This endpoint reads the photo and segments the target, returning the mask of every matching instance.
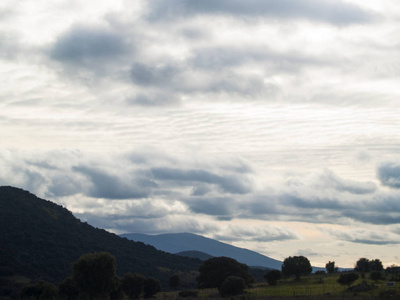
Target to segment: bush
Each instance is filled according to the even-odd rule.
[[[267,281],[269,285],[273,286],[277,285],[277,281],[280,279],[282,274],[281,271],[277,270],[272,270],[268,272],[264,277]]]
[[[145,277],[143,275],[135,273],[136,274],[128,273],[123,277],[122,282],[122,289],[125,293],[130,299],[138,299],[143,292],[144,288]]]
[[[181,290],[178,294],[179,297],[198,297],[198,291],[186,290],[182,291]]]
[[[144,294],[144,298],[149,298],[153,297],[156,293],[160,292],[161,290],[160,282],[153,278],[149,277],[145,279],[144,284],[144,291],[143,289]]]
[[[359,275],[357,273],[351,272],[349,273],[342,273],[337,281],[339,283],[343,285],[348,285],[350,287],[351,284],[359,278]]]
[[[46,282],[42,281],[38,282],[38,283],[26,286],[21,289],[20,294],[21,299],[35,299],[39,300],[43,299],[44,300],[57,299],[58,290],[57,289],[53,284]]]
[[[243,278],[235,276],[230,276],[225,279],[225,280],[219,288],[219,293],[220,291],[221,296],[225,297],[226,296],[233,296],[238,295],[243,293],[245,288],[245,283],[243,279]]]
[[[375,281],[382,280],[383,278],[383,276],[381,272],[378,271],[374,271],[370,273],[370,279]]]

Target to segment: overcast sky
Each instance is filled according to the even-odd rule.
[[[396,0],[246,0],[152,0],[148,1],[2,0],[0,6],[0,185],[17,186],[67,207],[79,218],[95,226],[119,233],[136,232],[152,234],[179,232],[191,232],[250,249],[280,260],[292,255],[305,255],[318,267],[333,259],[339,267],[352,267],[359,257],[380,258],[385,265],[400,264],[400,88],[400,2]]]

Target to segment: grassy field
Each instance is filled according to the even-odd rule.
[[[398,282],[395,287],[387,287],[385,279],[377,282],[370,280],[367,275],[365,279],[360,278],[351,285],[354,286],[361,284],[376,285],[374,289],[368,291],[354,292],[348,291],[348,287],[337,283],[338,274],[331,275],[312,275],[304,277],[299,280],[291,279],[284,279],[279,281],[277,286],[270,286],[266,283],[260,283],[254,284],[251,288],[247,289],[245,294],[241,296],[236,296],[235,299],[275,299],[293,298],[300,299],[304,298],[309,299],[395,299],[400,299],[400,285]],[[220,298],[218,291],[215,289],[205,289],[203,290],[198,290],[199,293],[198,298]],[[158,299],[173,299],[178,297],[178,292],[166,292],[158,294]]]

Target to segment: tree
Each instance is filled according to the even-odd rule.
[[[365,258],[361,258],[356,262],[355,269],[354,267],[355,271],[356,271],[364,273],[368,273],[370,270],[370,263],[369,259]]]
[[[179,286],[180,282],[180,280],[179,275],[175,274],[176,275],[172,275],[169,279],[169,286],[170,288],[175,289]]]
[[[63,297],[68,300],[76,299],[78,297],[79,291],[75,281],[70,277],[68,277],[61,283],[60,283],[58,287],[59,291],[59,295]]]
[[[199,288],[219,288],[225,280],[227,278],[230,276],[242,277],[246,285],[247,285],[253,281],[253,279],[248,271],[248,266],[244,264],[238,262],[234,259],[226,257],[214,257],[204,262],[202,266],[200,266],[199,271],[200,273],[198,277],[196,278]]]
[[[228,276],[224,281],[219,288],[219,293],[220,291],[221,296],[225,297],[226,296],[233,296],[238,295],[243,293],[246,286],[244,281],[243,278],[235,276]]]
[[[311,273],[312,272],[312,268],[310,262],[307,257],[301,256],[292,256],[294,257],[289,257],[285,259],[282,265],[282,273],[286,276],[290,276],[295,275],[297,280],[300,279],[301,274],[302,275],[307,275]]]
[[[400,279],[400,267],[394,264],[386,268],[385,272],[391,275],[391,280],[396,280]]]
[[[77,284],[79,290],[82,294],[87,296],[92,299],[107,299],[109,294],[113,290],[115,281],[114,281],[116,270],[115,258],[110,253],[104,252],[100,252],[98,253],[90,253],[83,255],[75,262],[74,262],[72,267],[73,279]]]
[[[383,270],[383,266],[381,261],[378,259],[374,259],[369,262],[369,265],[370,271],[379,271],[379,272]]]
[[[349,273],[342,273],[337,281],[339,283],[343,285],[348,285],[350,287],[351,284],[359,278],[359,275],[357,273],[351,272]]]
[[[331,274],[337,272],[338,268],[336,267],[335,266],[335,262],[333,261],[331,262],[330,260],[326,265],[326,269],[328,274]]]
[[[277,285],[277,281],[280,279],[282,274],[281,271],[277,270],[270,270],[264,277],[267,281],[269,285],[273,286]]]
[[[160,282],[157,280],[151,277],[149,277],[145,279],[144,284],[144,298],[150,298],[152,297],[157,293],[161,291]]]
[[[140,297],[143,292],[144,288],[145,277],[140,274],[136,274],[128,273],[126,274],[125,274],[122,280],[122,289],[127,296],[131,299],[136,299]]]
[[[56,287],[52,284],[44,281],[38,281],[40,282],[34,284],[23,287],[20,292],[20,298],[23,299],[29,299],[46,300],[57,299],[58,291]]]

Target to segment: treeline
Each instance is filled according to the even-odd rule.
[[[157,292],[161,291],[160,283],[157,279],[140,274],[126,273],[122,278],[117,276],[116,271],[116,264],[115,257],[106,252],[85,254],[72,264],[72,274],[57,286],[48,282],[42,281],[23,287],[20,292],[20,299],[35,299],[39,300],[52,299],[63,299],[67,300],[80,299],[109,299],[114,300],[121,299],[152,298]]]
[[[108,299],[112,300],[127,299],[151,298],[161,290],[160,282],[154,278],[135,273],[127,273],[122,277],[117,277],[115,257],[106,252],[85,254],[72,264],[72,275],[57,286],[47,282],[41,281],[35,284],[26,286],[20,290],[20,299],[64,299],[68,300],[81,299]],[[254,280],[249,271],[248,266],[228,257],[214,257],[205,261],[200,267],[196,281],[198,289],[209,288],[216,288],[222,297],[238,295],[244,293],[246,288],[250,287]],[[393,280],[400,280],[400,267],[392,266],[384,269],[382,263],[379,259],[370,260],[365,258],[360,258],[352,271],[339,272],[339,268],[335,266],[335,262],[329,261],[326,265],[326,272],[321,270],[315,273],[320,274],[340,273],[337,282],[351,289],[351,284],[361,276],[365,278],[368,274],[369,278],[376,281],[386,278]],[[310,262],[305,256],[293,256],[285,259],[280,270],[269,270],[264,277],[270,286],[277,285],[280,279],[293,277],[297,281],[302,276],[307,276],[313,271]],[[181,286],[179,275],[175,274],[169,278],[169,288],[173,290]],[[197,297],[199,292],[192,290],[184,290],[179,293],[179,297]]]

